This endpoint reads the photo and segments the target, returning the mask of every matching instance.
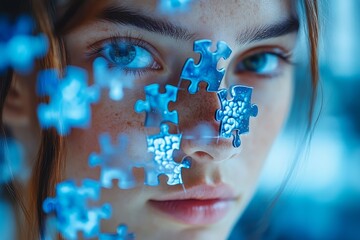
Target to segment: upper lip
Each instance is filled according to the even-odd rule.
[[[175,192],[171,193],[151,199],[153,201],[164,201],[185,200],[193,199],[195,200],[199,200],[222,199],[233,199],[237,197],[232,189],[232,188],[225,184],[214,185],[216,186],[206,185],[201,185],[195,186],[180,192]]]

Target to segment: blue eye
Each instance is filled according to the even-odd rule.
[[[103,56],[109,61],[110,65],[123,69],[130,70],[141,70],[152,69],[157,70],[161,68],[159,64],[155,60],[152,54],[148,50],[141,46],[133,43],[131,41],[123,40],[111,40],[110,43],[105,44],[101,50]]]
[[[260,53],[248,57],[244,59],[240,62],[237,65],[235,71],[237,74],[245,72],[252,72],[256,74],[269,75],[275,73],[278,68],[279,68],[281,57],[276,54],[272,53]]]

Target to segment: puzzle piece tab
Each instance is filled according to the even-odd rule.
[[[168,121],[178,125],[178,114],[176,110],[172,111],[168,111],[168,105],[170,101],[175,102],[177,99],[178,88],[170,85],[165,85],[166,93],[159,93],[159,84],[153,84],[145,87],[146,101],[140,100],[137,101],[134,108],[137,113],[146,112],[145,127],[158,127],[162,123]]]
[[[34,23],[30,17],[26,16],[21,16],[13,26],[5,17],[0,17],[0,72],[10,67],[19,73],[24,74],[29,73],[33,69],[35,60],[44,57],[48,50],[48,38],[43,34],[33,35]]]
[[[207,90],[209,92],[217,92],[223,78],[225,74],[225,69],[219,69],[218,71],[217,64],[221,58],[226,59],[231,55],[232,51],[228,45],[222,41],[217,42],[217,48],[216,52],[211,52],[210,48],[212,44],[212,40],[199,40],[194,42],[194,51],[200,53],[201,57],[198,64],[194,64],[194,59],[191,58],[187,60],[182,70],[181,79],[189,80],[191,83],[188,89],[189,93],[193,94],[197,92],[199,83],[203,81],[208,83]]]
[[[56,198],[47,198],[43,203],[43,209],[46,214],[54,213],[56,216],[57,228],[65,239],[77,239],[78,232],[82,232],[85,238],[91,238],[99,236],[101,218],[102,219],[110,219],[112,209],[110,204],[105,204],[100,207],[90,207],[89,200],[98,201],[100,197],[100,190],[101,188],[99,183],[93,180],[85,179],[82,186],[78,187],[73,181],[66,181],[59,183],[56,187]]]
[[[134,240],[135,238],[135,237],[134,233],[129,233],[128,231],[128,227],[125,225],[119,225],[117,229],[117,233],[115,234],[101,234],[99,238],[99,240]]]
[[[98,58],[94,61],[93,66],[94,78],[95,84],[102,88],[109,88],[109,98],[115,101],[119,101],[123,99],[124,91],[123,93],[124,88],[132,88],[135,77],[133,76],[126,75],[123,70],[115,68],[109,69],[107,61],[103,58]]]
[[[174,150],[178,150],[180,147],[181,138],[181,134],[169,134],[169,126],[165,124],[161,124],[161,131],[158,135],[154,135],[147,137],[148,148],[148,152],[154,153],[154,157],[151,161],[146,163],[144,167],[145,169],[145,184],[151,186],[155,186],[159,185],[159,181],[158,177],[163,174],[168,176],[167,184],[172,185],[183,184],[181,172],[182,168],[190,168],[191,164],[189,160],[185,159],[180,163],[175,162],[173,155]]]
[[[98,87],[87,87],[87,74],[85,70],[71,66],[66,67],[66,73],[63,79],[60,79],[58,75],[58,71],[53,69],[43,71],[39,74],[38,81],[38,92],[39,96],[49,96],[50,100],[49,104],[41,103],[38,107],[38,117],[40,124],[43,128],[55,127],[60,135],[65,135],[69,133],[71,128],[85,128],[90,125],[91,117],[91,104],[96,103],[99,99],[100,93]]]
[[[118,143],[115,145],[112,144],[111,137],[109,134],[102,134],[99,138],[100,148],[101,146],[101,154],[92,153],[89,158],[89,164],[91,167],[100,166],[101,168],[101,173],[100,180],[103,187],[108,188],[112,188],[112,180],[117,178],[118,182],[118,187],[121,189],[129,189],[135,187],[136,181],[134,177],[132,172],[133,162],[127,152],[128,150],[128,137],[125,135],[118,135]]]
[[[238,85],[231,88],[231,94],[232,100],[227,100],[228,91],[225,89],[218,91],[218,97],[220,101],[221,105],[221,109],[216,111],[216,120],[221,121],[220,132],[220,137],[229,138],[232,136],[232,132],[235,131],[237,132],[233,135],[233,147],[238,147],[241,145],[240,134],[249,132],[249,123],[250,117],[256,117],[258,113],[258,108],[256,105],[252,105],[251,102],[252,88]]]

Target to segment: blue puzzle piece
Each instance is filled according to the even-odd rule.
[[[212,44],[212,40],[199,40],[194,42],[194,51],[200,53],[201,57],[199,63],[195,64],[192,58],[187,60],[182,70],[181,79],[183,79],[191,81],[188,91],[192,94],[196,93],[198,90],[198,86],[201,81],[208,82],[207,91],[210,92],[217,92],[220,86],[222,80],[225,74],[225,69],[217,70],[217,64],[221,58],[226,59],[231,55],[232,51],[226,43],[220,40],[217,44],[217,48],[216,52],[211,52],[210,48]]]
[[[187,10],[188,10],[188,6],[191,1],[192,0],[160,0],[159,7],[161,12],[166,13],[172,13],[176,11],[180,11],[183,12]]]
[[[99,240],[133,240],[135,239],[135,235],[132,233],[128,233],[128,227],[125,225],[119,225],[117,229],[117,233],[115,234],[101,234],[99,238]]]
[[[132,170],[133,165],[132,164],[131,157],[127,155],[128,145],[128,137],[125,135],[119,135],[117,145],[113,145],[109,134],[102,134],[99,138],[100,148],[101,146],[101,154],[92,153],[89,158],[89,165],[92,167],[101,166],[101,173],[100,180],[103,187],[107,188],[111,188],[113,179],[118,179],[118,187],[121,189],[129,189],[135,187],[136,181],[133,175]]]
[[[178,114],[176,110],[172,111],[168,111],[168,105],[170,101],[175,102],[177,99],[178,88],[170,85],[165,85],[166,93],[159,93],[159,84],[153,84],[145,87],[146,101],[138,100],[135,105],[135,110],[137,113],[146,112],[145,127],[158,127],[162,122],[168,121],[178,125]]]
[[[221,104],[221,109],[216,111],[216,120],[221,121],[220,132],[220,136],[226,138],[231,138],[233,130],[237,132],[233,136],[234,137],[233,144],[234,147],[238,147],[241,145],[240,134],[249,132],[249,123],[250,117],[256,117],[258,113],[258,108],[256,105],[252,105],[251,102],[252,88],[238,85],[231,88],[231,94],[232,100],[228,100],[227,97],[228,91],[225,89],[223,89],[218,92],[218,96]]]
[[[39,96],[49,96],[50,100],[49,104],[41,103],[38,108],[38,116],[40,124],[43,128],[55,127],[60,135],[65,135],[69,133],[71,128],[85,128],[90,125],[91,117],[91,104],[96,103],[99,99],[100,93],[98,87],[87,87],[87,74],[85,70],[71,66],[67,66],[65,76],[62,80],[58,76],[58,71],[53,69],[43,71],[39,74],[38,81],[38,89],[37,89]]]
[[[93,64],[93,68],[95,84],[102,88],[109,88],[109,98],[115,101],[119,101],[122,100],[124,94],[123,89],[126,88],[133,88],[133,83],[135,79],[133,76],[129,77],[128,75],[124,74],[123,70],[117,68],[109,69],[107,61],[103,58],[97,58]]]
[[[16,222],[16,217],[13,204],[3,200],[0,195],[0,217],[1,215],[0,222],[0,227],[1,239],[4,240],[9,240],[18,239],[19,236],[16,237],[18,229],[16,229],[18,225],[17,220]]]
[[[100,231],[100,223],[101,219],[110,219],[112,209],[110,204],[105,204],[100,207],[90,207],[89,201],[98,201],[100,197],[100,190],[101,188],[99,183],[93,180],[85,179],[82,186],[78,187],[73,181],[66,181],[59,183],[56,187],[56,198],[47,198],[43,203],[43,209],[46,214],[54,213],[56,216],[57,228],[64,238],[69,239],[77,239],[78,232],[82,232],[85,238],[92,238],[98,236]]]
[[[12,139],[0,139],[0,185],[8,182],[14,179],[25,181],[27,180],[30,174],[29,170],[26,166],[24,160],[24,154],[22,146],[19,143]]]
[[[155,186],[159,185],[159,181],[158,176],[163,174],[168,176],[167,184],[172,185],[183,184],[181,172],[181,168],[190,168],[191,164],[187,159],[180,163],[175,162],[173,155],[174,150],[178,150],[180,147],[181,138],[181,134],[169,134],[169,126],[165,124],[161,124],[161,131],[158,135],[154,135],[147,137],[148,148],[148,152],[154,153],[154,157],[151,161],[147,162],[144,166],[145,172],[145,184],[151,186]]]
[[[35,36],[33,34],[34,24],[31,18],[26,16],[21,16],[18,20],[15,25],[10,24],[5,17],[0,18],[0,65],[0,72],[8,68],[8,67],[12,67],[16,71],[23,74],[29,73],[33,68],[35,59],[43,58],[46,54],[48,49],[48,41],[46,35],[42,34]]]

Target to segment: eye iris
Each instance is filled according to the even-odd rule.
[[[251,71],[261,71],[266,65],[266,56],[263,55],[265,54],[257,54],[255,55],[250,57],[244,60],[243,64],[245,68]]]
[[[118,45],[113,45],[109,52],[109,56],[114,63],[123,65],[127,65],[133,61],[135,59],[136,55],[136,50],[134,46],[129,44],[120,44]]]

